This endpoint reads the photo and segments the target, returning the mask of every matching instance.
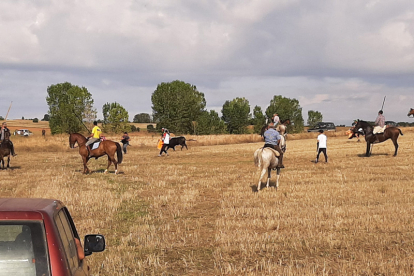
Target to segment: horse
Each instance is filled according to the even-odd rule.
[[[42,132],[42,136],[45,137],[46,132],[43,128]]]
[[[8,141],[3,141],[5,142],[0,143],[0,167],[2,163],[2,166],[4,170],[5,168],[5,164],[4,157],[8,156],[7,157],[7,168],[11,167],[10,166],[10,158],[11,152],[10,147],[7,142]]]
[[[373,126],[366,121],[358,120],[355,125],[354,129],[352,130],[354,134],[361,133],[365,134],[365,139],[367,143],[366,154],[367,158],[371,155],[372,145],[377,143],[381,143],[389,139],[392,140],[395,147],[395,151],[393,156],[397,156],[398,146],[397,140],[400,134],[403,135],[402,131],[396,127],[387,127],[383,133],[373,134]]]
[[[412,114],[414,118],[414,109],[412,108],[410,108],[410,110],[408,114],[407,115],[409,118]]]
[[[258,193],[260,190],[261,182],[267,170],[268,174],[267,184],[266,186],[268,189],[271,176],[271,171],[272,169],[276,169],[277,173],[276,182],[276,186],[275,188],[277,189],[279,185],[280,169],[281,168],[277,168],[278,163],[278,159],[275,154],[279,155],[279,153],[271,148],[262,148],[262,147],[257,149],[254,153],[254,161],[256,166],[260,168],[260,176],[257,189]]]
[[[119,143],[113,141],[107,140],[101,141],[98,148],[90,150],[90,158],[88,150],[85,145],[87,141],[86,137],[79,133],[71,133],[69,136],[69,144],[70,148],[75,148],[75,144],[77,143],[79,148],[79,153],[82,157],[84,168],[84,174],[89,173],[87,165],[88,160],[93,157],[97,159],[102,156],[107,155],[108,157],[108,165],[105,171],[106,174],[112,162],[115,167],[115,175],[118,171],[118,164],[121,164],[123,157],[122,152],[122,148]],[[115,159],[115,152],[117,155],[117,159]]]

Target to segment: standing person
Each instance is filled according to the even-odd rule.
[[[166,150],[167,146],[168,148],[170,137],[169,132],[166,128],[164,131],[164,134],[162,138],[163,143],[162,147],[158,156],[161,157],[163,152],[168,156],[168,154]]]
[[[380,133],[384,132],[385,126],[385,118],[381,109],[378,113],[378,115],[375,121],[375,128],[374,126],[373,134]]]
[[[102,132],[100,128],[97,125],[97,121],[95,121],[93,122],[94,126],[91,133],[88,137],[89,138],[85,145],[86,146],[89,153],[89,157],[91,157],[91,152],[89,148],[89,145],[93,144],[95,142],[100,140]]]
[[[317,138],[317,143],[318,151],[315,163],[318,163],[320,153],[323,152],[325,159],[326,164],[328,162],[327,151],[327,136],[325,135],[323,129],[319,130],[320,133]]]
[[[127,152],[127,146],[129,146],[130,137],[129,137],[127,132],[124,132],[124,136],[123,134],[121,142],[123,145],[123,149],[125,155]]]
[[[279,133],[275,129],[275,127],[273,123],[269,124],[268,128],[269,129],[264,132],[264,137],[265,143],[264,148],[269,147],[275,150],[279,153],[278,159],[279,161],[277,167],[278,168],[284,168],[283,161],[283,153],[279,145],[281,137]]]
[[[273,119],[274,126],[276,127],[280,120],[279,115],[278,117],[278,113],[275,113]]]
[[[14,157],[18,154],[15,154],[14,150],[14,146],[11,140],[9,139],[11,134],[10,135],[10,131],[7,127],[7,123],[3,121],[0,134],[0,139],[1,143],[7,143],[9,146],[10,151],[13,157]]]
[[[354,120],[354,122],[352,124],[351,132],[353,132],[352,130],[354,129],[356,124],[357,124],[358,120]],[[355,134],[355,138],[356,136],[358,140],[356,141],[359,142],[360,142],[360,134],[361,133],[357,132]]]

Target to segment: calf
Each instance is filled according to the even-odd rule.
[[[170,147],[171,148],[175,151],[175,146],[180,145],[181,145],[181,151],[185,146],[188,151],[188,148],[186,144],[186,138],[182,136],[178,136],[180,137],[174,137],[170,138],[169,143],[166,149],[167,151]]]

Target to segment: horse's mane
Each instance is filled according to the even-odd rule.
[[[282,124],[286,122],[286,121],[290,121],[290,119],[288,118],[284,120],[281,120],[281,122]]]
[[[363,120],[359,120],[357,121],[363,124],[366,124],[371,126],[371,123],[368,122]]]

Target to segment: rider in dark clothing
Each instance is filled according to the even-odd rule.
[[[283,161],[283,153],[279,146],[279,143],[281,138],[279,132],[275,130],[275,127],[272,122],[271,124],[269,124],[268,128],[269,129],[264,132],[264,137],[265,143],[264,148],[268,147],[272,148],[277,151],[280,155],[278,158],[279,161],[277,167],[280,168],[284,168]]]
[[[3,121],[0,134],[0,139],[1,143],[7,143],[9,147],[11,153],[13,157],[17,155],[14,151],[14,146],[11,140],[9,139],[11,134],[10,135],[10,131],[7,127],[7,123]]]

